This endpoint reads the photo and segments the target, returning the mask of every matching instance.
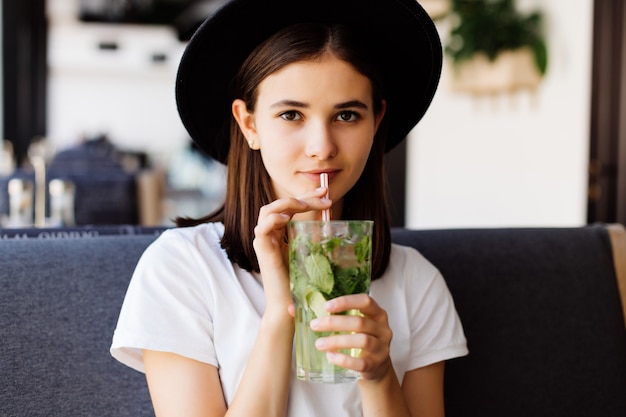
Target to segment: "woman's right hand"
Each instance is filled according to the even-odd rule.
[[[288,254],[288,246],[286,240],[286,225],[296,214],[311,212],[311,219],[318,217],[320,211],[331,207],[332,202],[324,197],[328,189],[321,187],[297,197],[280,198],[260,208],[257,224],[254,230],[255,235],[253,246],[256,253],[266,295],[266,305],[271,305],[271,301],[280,301],[276,297],[287,297],[291,300],[289,288],[289,279],[287,258]]]

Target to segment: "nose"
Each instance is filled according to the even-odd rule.
[[[305,151],[306,156],[310,158],[316,158],[320,160],[328,160],[333,158],[337,153],[337,147],[333,137],[332,128],[323,122],[318,123],[312,123],[306,133],[307,135]]]

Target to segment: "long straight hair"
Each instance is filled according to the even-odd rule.
[[[257,47],[243,64],[234,82],[233,98],[240,98],[245,102],[249,112],[254,113],[259,84],[268,76],[294,62],[315,60],[327,51],[350,64],[359,72],[368,78],[372,84],[374,112],[379,115],[383,107],[384,90],[375,65],[375,58],[369,55],[366,35],[341,25],[299,24],[282,30]],[[249,149],[235,120],[231,116],[230,127],[230,147],[227,162],[227,184],[224,204],[214,212],[200,219],[176,218],[176,224],[181,227],[192,226],[207,222],[223,222],[225,231],[221,243],[230,260],[246,270],[260,272],[252,242],[260,208],[276,200],[270,178],[265,168],[259,152]],[[388,265],[391,246],[390,224],[387,206],[385,177],[383,168],[386,137],[386,116],[379,125],[364,171],[354,186],[344,197],[342,219],[374,220],[372,252],[372,279],[377,279],[383,274]]]

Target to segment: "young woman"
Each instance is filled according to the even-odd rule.
[[[120,316],[111,351],[118,360],[145,373],[157,416],[286,416],[293,417],[322,416],[444,416],[443,385],[444,360],[467,354],[465,338],[448,289],[438,271],[413,249],[391,244],[384,185],[383,160],[385,151],[401,141],[426,111],[437,85],[441,68],[441,48],[435,27],[415,0],[310,0],[294,5],[288,0],[233,0],[206,21],[192,38],[180,63],[177,85],[179,115],[199,148],[228,167],[227,194],[222,208],[203,219],[179,219],[180,228],[168,230],[148,248],[137,265]],[[361,378],[356,384],[316,384],[299,381],[295,376],[293,348],[294,322],[286,260],[285,227],[291,219],[318,219],[323,209],[331,209],[334,219],[374,219],[371,293],[347,296],[328,301],[325,307],[331,314],[358,308],[364,316],[329,315],[311,324],[319,332],[343,331],[350,334],[326,337],[317,345],[334,364],[360,372]],[[345,348],[361,348],[362,354],[356,359],[337,352]],[[322,172],[329,174],[329,190],[318,186]]]

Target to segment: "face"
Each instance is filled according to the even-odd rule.
[[[340,215],[343,197],[356,183],[364,168],[373,143],[374,136],[384,113],[375,115],[371,82],[347,63],[330,54],[325,54],[318,60],[293,63],[270,75],[259,84],[257,101],[254,114],[247,113],[244,101],[236,100],[233,104],[233,113],[246,139],[252,148],[261,152],[262,159],[271,179],[277,198],[295,197],[320,186],[320,173],[328,172],[330,197],[333,201],[333,216],[337,219]],[[304,213],[295,217],[301,219],[317,218],[317,213]]]

